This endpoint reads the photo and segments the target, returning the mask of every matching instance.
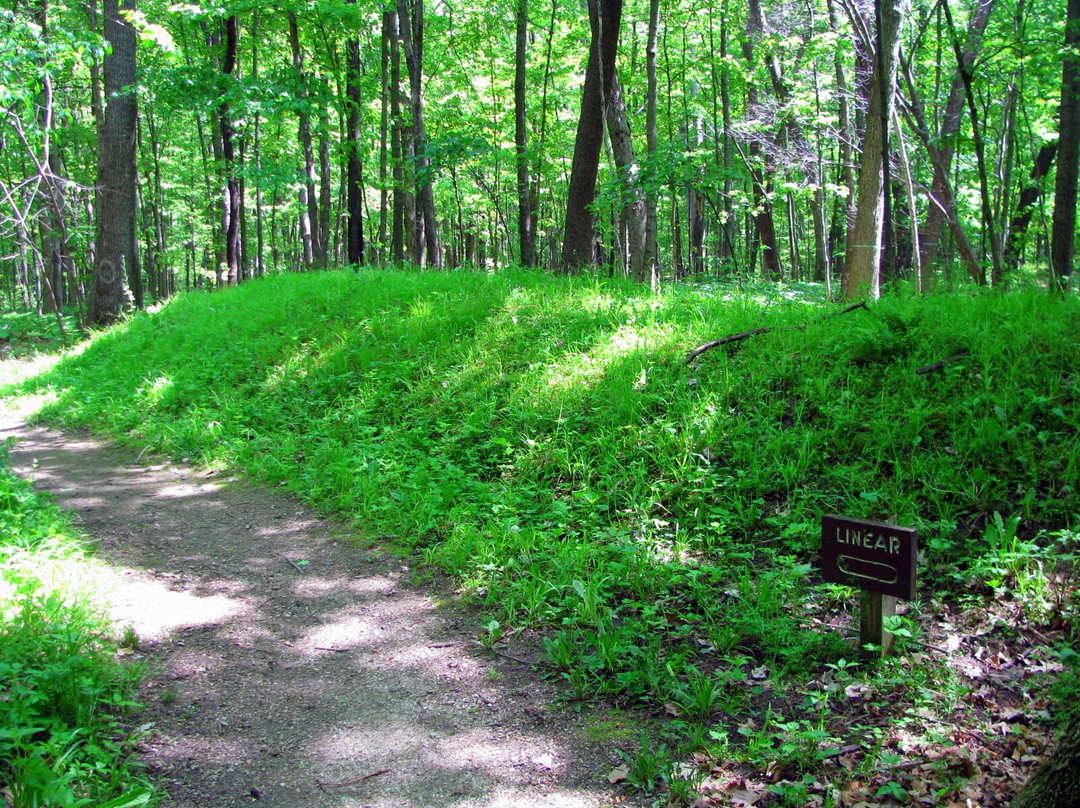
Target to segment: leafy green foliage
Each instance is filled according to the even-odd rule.
[[[239,466],[357,524],[371,539],[387,539],[452,574],[489,615],[479,637],[490,645],[523,625],[545,628],[548,658],[572,696],[669,707],[701,746],[715,715],[766,707],[765,677],[784,682],[834,677],[814,698],[828,699],[848,671],[846,641],[794,618],[810,600],[833,597],[833,588],[815,588],[814,559],[823,512],[897,521],[920,529],[920,590],[926,597],[987,598],[1006,591],[1039,592],[1042,614],[1071,615],[1071,585],[1041,575],[1065,549],[1050,533],[1075,529],[1080,390],[1077,301],[1040,295],[895,297],[836,317],[813,289],[701,286],[648,295],[619,283],[508,272],[497,275],[382,273],[276,276],[214,295],[190,294],[105,334],[29,386],[56,395],[45,416],[71,426],[89,425],[178,458]],[[833,734],[812,714],[775,722],[761,743],[802,772],[818,760]],[[944,673],[923,665],[904,674],[904,690],[939,694],[952,686]],[[769,331],[705,353],[687,366],[687,350],[708,340],[761,328]],[[902,642],[915,643],[918,626],[908,616],[894,622]],[[968,354],[926,373],[917,371],[963,351]]]
[[[128,763],[136,736],[125,722],[135,704],[131,700],[138,671],[118,664],[111,655],[114,647],[93,604],[56,586],[58,568],[84,563],[69,520],[31,487],[5,469],[0,469],[0,728],[0,783],[7,786],[13,808],[42,806],[124,808],[148,804],[153,796]]]

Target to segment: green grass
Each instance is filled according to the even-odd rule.
[[[148,804],[152,795],[129,761],[137,736],[128,722],[136,705],[131,700],[139,670],[119,664],[113,655],[116,645],[94,604],[69,584],[87,562],[69,519],[50,502],[2,466],[7,457],[0,457],[0,786],[13,808],[45,806],[116,808]]]
[[[96,337],[86,349],[20,389],[52,397],[42,417],[70,427],[91,426],[138,446],[203,463],[233,466],[287,487],[322,510],[352,518],[360,529],[453,574],[504,634],[523,624],[543,629],[551,662],[574,695],[656,705],[675,703],[693,723],[721,711],[745,710],[762,691],[744,678],[763,665],[777,681],[798,681],[852,656],[850,644],[792,618],[810,598],[844,601],[851,593],[820,586],[814,567],[822,513],[891,520],[920,530],[920,594],[960,603],[1022,588],[1026,607],[1047,616],[1073,607],[1041,570],[1076,542],[1080,467],[1080,302],[1035,292],[891,297],[839,317],[815,288],[680,287],[655,296],[621,283],[510,272],[497,275],[384,272],[279,276],[215,294],[191,294]],[[759,328],[771,330],[705,353],[689,366],[685,354],[699,343]],[[970,354],[926,374],[915,371],[963,351]]]

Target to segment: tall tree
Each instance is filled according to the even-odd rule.
[[[532,267],[536,264],[533,202],[531,192],[530,163],[527,143],[526,86],[528,20],[528,0],[517,0],[514,92],[515,114],[515,146],[517,165],[518,220],[519,259],[522,266]]]
[[[436,268],[442,268],[442,249],[438,234],[435,212],[432,176],[423,107],[424,0],[398,0],[401,43],[409,76],[412,119],[412,139],[415,170],[417,214],[418,240],[423,251],[420,265]]]
[[[138,252],[136,242],[137,179],[136,162],[137,107],[135,94],[136,36],[134,29],[120,12],[135,12],[135,0],[105,0],[103,7],[105,38],[111,48],[103,63],[105,107],[101,129],[98,138],[97,165],[98,169],[95,261],[87,319],[94,325],[108,325],[118,320],[131,303],[126,276],[138,272]]]
[[[297,15],[293,10],[288,12],[289,35],[294,69],[299,83],[298,102],[299,137],[303,153],[304,179],[300,189],[300,229],[303,242],[305,266],[323,265],[325,261],[325,245],[318,244],[318,228],[319,216],[316,192],[314,157],[307,83],[300,40]]]
[[[841,287],[844,297],[850,299],[866,296],[876,300],[880,295],[881,265],[886,227],[886,211],[889,170],[889,126],[895,101],[900,41],[900,28],[906,12],[906,0],[875,0],[875,15],[877,22],[877,42],[858,182],[856,216],[847,238],[847,253]]]
[[[346,92],[348,108],[347,121],[347,207],[348,211],[347,222],[348,237],[347,242],[347,261],[351,266],[364,263],[363,198],[363,191],[361,157],[361,67],[359,38],[354,36],[349,39],[346,46],[348,53]],[[355,0],[348,1],[355,4]]]
[[[573,158],[567,203],[561,267],[563,272],[576,273],[584,266],[596,263],[595,222],[591,207],[594,200],[603,136],[603,120],[606,98],[610,95],[614,77],[623,2],[619,0],[589,0],[589,14],[591,37]]]
[[[1064,59],[1059,117],[1058,160],[1051,242],[1051,265],[1054,282],[1063,287],[1074,270],[1076,229],[1077,185],[1080,172],[1080,0],[1068,0],[1066,16]]]
[[[223,230],[225,237],[225,280],[231,287],[240,281],[240,253],[239,224],[241,208],[240,188],[236,163],[235,132],[227,96],[223,94],[218,112],[220,121],[221,141],[225,178],[223,213]],[[227,81],[233,79],[237,64],[238,24],[236,15],[230,15],[224,19],[225,48],[222,71]]]

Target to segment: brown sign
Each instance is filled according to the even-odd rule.
[[[915,599],[917,537],[915,529],[871,521],[828,515],[822,517],[822,573],[826,581],[855,587],[864,590],[906,599]]]

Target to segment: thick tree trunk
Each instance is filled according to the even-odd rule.
[[[526,84],[528,19],[527,15],[528,0],[518,0],[516,20],[514,99],[515,107],[515,146],[517,167],[518,225],[519,259],[522,266],[531,267],[536,266],[535,237],[533,229],[533,206],[531,195],[530,164],[527,145]]]
[[[877,0],[879,24],[875,62],[862,150],[862,160],[859,175],[855,221],[848,234],[846,259],[842,283],[842,295],[849,300],[867,296],[876,300],[880,295],[880,266],[886,226],[885,216],[888,169],[888,132],[894,104],[900,41],[899,34],[905,11],[905,0]]]
[[[89,305],[88,322],[101,326],[116,322],[131,303],[126,281],[128,271],[138,271],[135,225],[136,217],[136,97],[126,90],[135,83],[136,36],[134,29],[121,17],[120,10],[134,11],[134,0],[127,0],[121,7],[116,0],[104,0],[105,38],[112,47],[104,62],[104,87],[106,102],[98,145],[98,195],[95,261]]]
[[[1080,172],[1080,0],[1067,0],[1064,59],[1061,98],[1059,110],[1059,131],[1057,169],[1051,243],[1051,269],[1054,282],[1063,288],[1074,269],[1076,230],[1077,185]]]
[[[1032,777],[1011,803],[1011,808],[1080,808],[1080,717],[1076,717],[1064,732],[1055,751],[1036,771]]]
[[[590,207],[594,199],[603,135],[604,100],[610,93],[614,75],[623,0],[589,0],[591,38],[572,166],[561,262],[561,271],[576,274],[583,266],[596,264],[595,223]]]

